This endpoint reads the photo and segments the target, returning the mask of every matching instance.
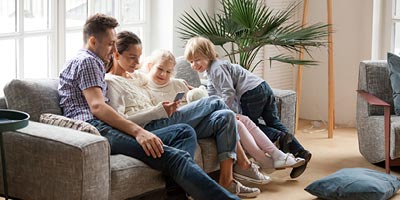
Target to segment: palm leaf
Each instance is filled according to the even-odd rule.
[[[193,9],[193,16],[186,12],[180,17],[178,31],[182,40],[186,40],[194,36],[200,35],[209,39],[216,45],[221,47],[229,58],[232,63],[236,63],[236,55],[238,55],[240,65],[249,70],[253,71],[263,60],[253,64],[257,54],[262,47],[269,45],[273,45],[285,49],[290,53],[298,53],[302,48],[310,55],[311,48],[325,46],[328,33],[328,25],[319,23],[303,27],[297,22],[290,22],[290,19],[294,16],[294,12],[300,7],[301,1],[289,5],[286,9],[277,11],[269,8],[263,4],[263,0],[221,0],[222,9],[219,14],[212,16],[203,11]],[[275,57],[267,58],[271,61],[277,61],[292,64],[311,65],[315,65],[317,61],[296,59],[291,56],[283,54]],[[228,43],[232,44],[230,51],[223,46]]]

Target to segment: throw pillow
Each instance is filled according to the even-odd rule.
[[[312,183],[305,188],[306,191],[320,198],[331,200],[384,200],[388,199],[398,191],[400,187],[400,179],[392,175],[364,168],[345,168]]]
[[[393,96],[394,110],[396,115],[400,115],[400,57],[396,55],[391,53],[387,53],[387,58],[389,75],[392,88],[393,92]]]
[[[89,133],[96,135],[100,135],[99,131],[93,126],[90,124],[86,122],[65,117],[65,116],[56,115],[56,114],[45,113],[40,115],[40,122],[52,125],[69,128]]]

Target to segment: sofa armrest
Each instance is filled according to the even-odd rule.
[[[374,105],[376,106],[380,106],[391,107],[389,106],[391,105],[386,102],[382,100],[375,96],[374,95],[362,90],[357,90],[358,94],[360,94],[361,97],[368,102],[368,104]]]
[[[385,169],[386,173],[390,174],[390,161],[391,163],[390,154],[390,104],[367,92],[362,90],[357,90],[358,94],[369,104],[377,106],[383,106],[384,108],[384,123],[385,151]]]
[[[6,101],[4,97],[0,97],[0,109],[7,109],[7,106]]]
[[[272,88],[273,91],[277,105],[278,109],[278,114],[282,123],[287,127],[290,132],[290,133],[294,134],[296,119],[295,121],[296,111],[296,103],[297,99],[296,92],[292,90],[288,90],[276,89]]]
[[[100,136],[93,135],[71,129],[53,126],[36,122],[30,121],[28,126],[22,129],[15,131],[3,132],[4,142],[9,196],[21,199],[109,199],[110,191],[110,152],[109,145],[106,139]],[[3,194],[3,179],[0,178],[1,182],[0,186],[0,190]]]

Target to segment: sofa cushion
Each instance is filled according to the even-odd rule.
[[[137,159],[123,155],[117,154],[119,155],[113,155],[110,157],[111,169],[111,195],[112,199],[127,199],[131,197],[146,193],[154,190],[164,188],[165,184],[164,178],[161,173],[161,172],[151,168],[147,165],[141,161]]]
[[[6,101],[4,97],[1,97],[0,100],[0,109],[7,109],[7,106]]]
[[[346,168],[336,172],[333,174],[312,183],[305,188],[306,191],[322,199],[335,200],[355,200],[359,199],[366,200],[384,200],[388,199],[395,194],[400,187],[400,180],[395,176],[372,170],[363,168]]]
[[[100,135],[99,131],[93,126],[90,124],[86,122],[69,118],[64,116],[49,113],[45,113],[40,115],[40,120],[38,120],[42,123],[69,128],[89,133],[96,135]]]
[[[205,138],[203,139],[199,139],[198,141],[201,151],[203,163],[203,169],[206,173],[210,173],[219,170],[219,164],[217,148],[215,139],[213,138]]]
[[[400,57],[394,54],[390,53],[388,53],[387,56],[388,68],[390,79],[391,84],[393,92],[393,99],[394,107],[394,111],[396,115],[400,115]]]
[[[14,79],[4,87],[4,93],[6,100],[8,109],[18,110],[26,112],[30,115],[30,120],[39,121],[40,115],[43,113],[52,113],[61,115],[62,113],[61,109],[59,106],[59,97],[57,88],[58,86],[58,79],[26,79],[22,80],[18,79]]]

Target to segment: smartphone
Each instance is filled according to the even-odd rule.
[[[175,97],[173,102],[175,102],[180,100],[184,97],[185,93],[186,92],[178,92]]]

